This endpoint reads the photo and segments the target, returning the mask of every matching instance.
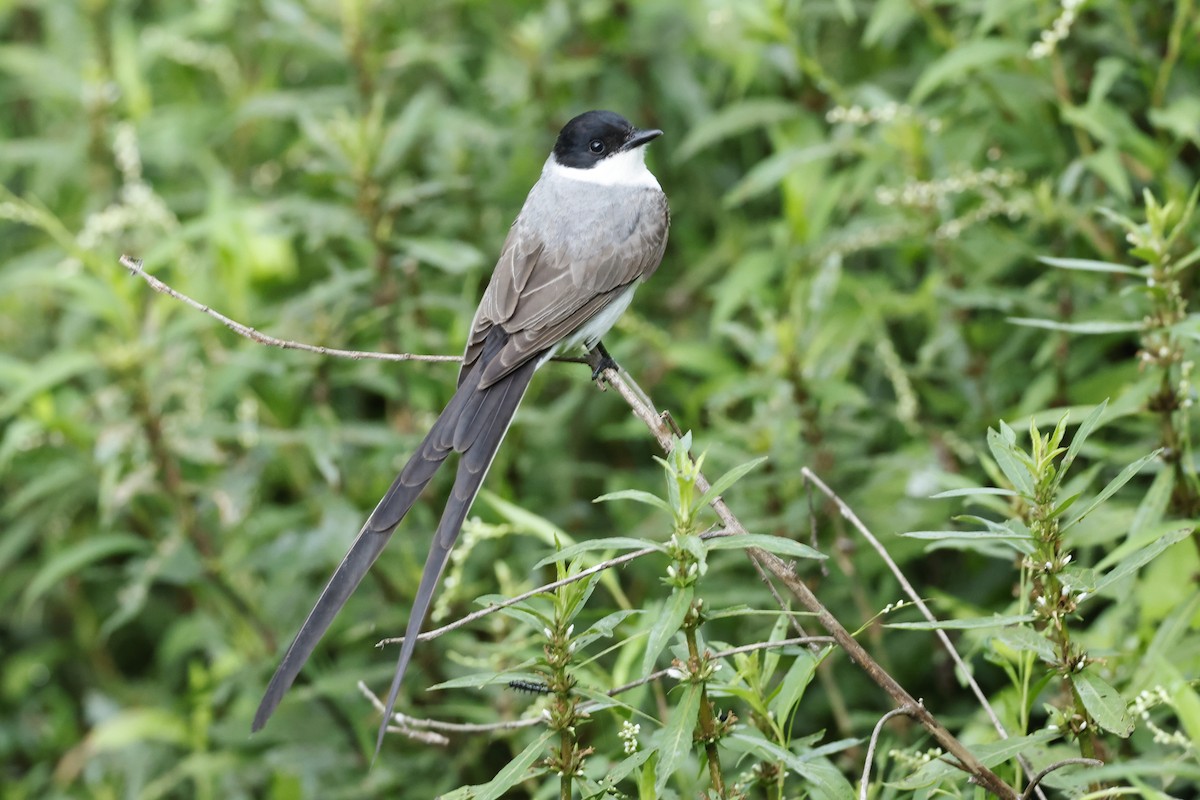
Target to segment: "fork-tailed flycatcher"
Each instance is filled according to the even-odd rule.
[[[378,753],[427,610],[457,536],[534,372],[556,353],[580,345],[604,357],[595,373],[610,364],[599,340],[627,308],[638,285],[657,270],[668,238],[669,212],[664,192],[644,164],[644,147],[663,132],[637,129],[621,116],[609,111],[589,111],[566,123],[511,229],[472,323],[455,394],[365,524],[298,633],[271,680],[253,721],[254,732],[262,728],[334,619],[386,545],[392,533],[451,451],[460,453],[454,485],[436,530],[413,605],[377,739]]]

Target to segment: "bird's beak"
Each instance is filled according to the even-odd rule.
[[[628,140],[625,143],[622,149],[626,151],[633,150],[646,144],[663,134],[663,131],[656,129],[650,129],[648,130],[635,130]]]

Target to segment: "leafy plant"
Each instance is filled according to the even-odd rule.
[[[595,392],[583,367],[552,364],[540,374],[493,468],[471,539],[437,604],[438,624],[454,624],[481,594],[503,602],[551,581],[529,544],[561,542],[569,570],[651,549],[601,576],[589,601],[569,620],[546,599],[538,628],[497,613],[452,629],[420,649],[399,708],[418,718],[492,726],[524,710],[504,683],[434,694],[424,688],[482,674],[531,673],[547,627],[565,643],[617,613],[628,616],[569,669],[581,686],[618,688],[677,658],[697,681],[645,683],[580,732],[587,792],[667,794],[712,784],[708,743],[692,741],[706,696],[718,728],[730,707],[739,720],[714,743],[728,792],[841,796],[865,773],[873,797],[975,792],[942,755],[908,768],[930,745],[917,726],[889,717],[870,762],[859,744],[894,705],[835,649],[775,645],[706,661],[706,655],[786,640],[782,611],[738,547],[773,545],[888,673],[1013,786],[1053,759],[1079,756],[1089,729],[1105,767],[1053,771],[1040,784],[1048,796],[1102,785],[1188,797],[1200,781],[1192,743],[1200,734],[1194,621],[1200,560],[1193,540],[1198,492],[1194,446],[1195,193],[1200,181],[1200,13],[1194,0],[980,3],[847,2],[502,2],[18,3],[0,8],[0,747],[0,785],[12,797],[295,797],[432,795],[501,781],[515,797],[561,781],[522,778],[563,744],[560,731],[448,732],[449,748],[395,736],[369,771],[372,708],[355,686],[382,684],[392,665],[372,645],[401,628],[443,487],[435,485],[339,620],[270,728],[248,738],[249,719],[286,636],[453,387],[453,365],[348,360],[266,347],[151,289],[117,263],[127,253],[175,289],[265,334],[339,349],[457,354],[501,241],[564,120],[589,107],[611,108],[667,132],[648,157],[673,206],[669,254],[607,342],[627,373],[707,448],[706,464],[765,463],[719,491],[752,534],[706,538],[701,490],[662,494],[650,438],[615,395]],[[893,628],[900,574],[937,609],[940,631],[960,645],[974,689],[926,630]],[[632,502],[586,503],[614,492],[654,501],[684,533],[667,549],[663,518]],[[892,564],[865,548],[847,510],[877,533]],[[943,533],[961,490],[975,503],[951,539]],[[663,767],[661,725],[674,725],[674,766]],[[842,502],[807,491],[815,472]],[[830,556],[818,569],[799,541]],[[1002,741],[981,697],[1011,735]]]

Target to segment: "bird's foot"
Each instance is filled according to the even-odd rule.
[[[592,381],[601,381],[604,372],[610,369],[614,371],[619,371],[619,365],[611,356],[601,342],[597,342],[596,346],[588,352],[587,359],[587,363],[593,368],[592,377]]]

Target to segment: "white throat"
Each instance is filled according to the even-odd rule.
[[[589,169],[567,167],[558,163],[552,153],[544,167],[543,173],[559,177],[607,186],[643,187],[661,189],[660,184],[644,164],[644,145],[630,150],[620,152],[605,158]]]

